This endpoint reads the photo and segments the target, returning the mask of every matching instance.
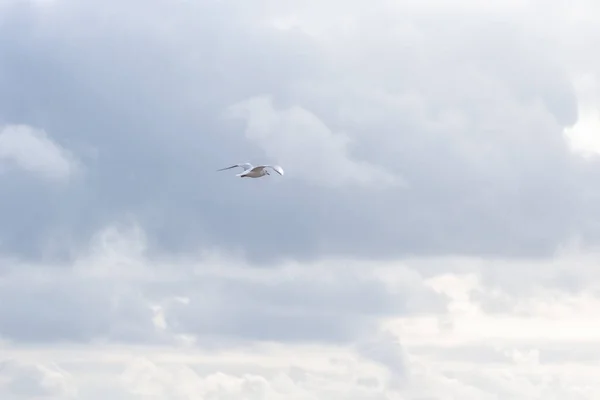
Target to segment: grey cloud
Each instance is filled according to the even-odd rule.
[[[73,398],[77,393],[74,383],[73,377],[66,371],[55,365],[45,365],[24,363],[13,360],[5,360],[0,360],[0,393],[3,399],[12,400],[38,398],[49,398],[62,399]]]
[[[258,281],[257,275],[228,277],[210,271],[197,276],[177,262],[164,264],[176,275],[169,274],[159,266],[145,272],[146,276],[127,276],[127,270],[135,270],[134,265],[127,262],[128,258],[106,248],[103,253],[79,260],[75,271],[59,267],[19,267],[6,270],[0,285],[0,337],[16,342],[42,343],[106,341],[124,343],[176,343],[177,335],[184,334],[198,338],[198,345],[205,347],[235,346],[253,341],[308,342],[349,342],[370,335],[381,317],[445,312],[447,298],[431,290],[419,282],[407,281],[396,289],[387,288],[383,281],[351,273],[331,279],[331,267],[323,266],[300,276],[286,277],[285,273],[274,270]],[[162,318],[165,324],[156,323],[156,318]],[[129,243],[130,250],[136,244]]]
[[[508,349],[497,346],[493,347],[485,345],[476,344],[472,345],[459,345],[451,347],[433,346],[421,346],[411,348],[411,353],[428,356],[434,356],[439,359],[446,361],[461,362],[466,361],[479,364],[507,364],[512,362]]]
[[[496,344],[492,347],[486,344],[460,345],[449,348],[438,346],[411,348],[411,353],[420,355],[433,356],[445,362],[471,362],[477,364],[489,364],[498,365],[515,363],[515,353],[526,354],[532,354],[540,364],[553,365],[568,363],[587,365],[593,364],[598,358],[600,351],[597,343],[573,342],[540,343],[532,341],[531,343]]]
[[[162,339],[153,334],[152,312],[148,306],[148,302],[137,294],[134,287],[121,287],[117,281],[86,280],[60,274],[56,276],[38,279],[28,276],[24,279],[13,277],[5,278],[0,285],[0,336],[17,342],[36,343],[61,342],[87,342],[93,339],[107,339],[124,342],[142,342]]]
[[[553,364],[576,363],[587,365],[595,365],[600,355],[600,346],[596,343],[569,343],[551,346],[547,345],[538,350],[539,352],[539,362],[542,364]]]
[[[382,168],[368,163],[355,161],[348,153],[349,138],[342,133],[333,132],[315,115],[300,107],[292,107],[288,109],[274,109],[271,97],[256,97],[231,106],[227,113],[230,118],[240,118],[246,121],[246,137],[263,148],[268,156],[275,158],[293,172],[291,176],[305,179],[312,184],[337,187],[353,184],[397,185],[401,179]]]
[[[393,14],[381,4],[370,13],[355,14],[356,33],[349,37],[331,36],[329,42],[311,36],[300,29],[278,30],[264,23],[294,3],[277,6],[259,2],[253,6],[234,1],[208,2],[91,2],[59,1],[40,12],[32,5],[9,8],[0,33],[0,50],[3,92],[0,96],[0,121],[38,126],[81,158],[87,170],[85,179],[59,191],[37,186],[16,176],[0,178],[9,195],[0,204],[2,251],[32,258],[69,258],[68,246],[82,245],[97,228],[126,215],[135,217],[148,231],[153,252],[195,252],[199,247],[241,252],[255,263],[266,264],[289,258],[307,260],[327,255],[387,258],[414,255],[464,254],[514,256],[546,256],[573,232],[595,242],[599,232],[588,213],[596,207],[582,197],[586,179],[597,174],[595,162],[583,167],[569,154],[561,130],[577,118],[573,92],[551,44],[538,40],[519,18],[502,21],[481,15],[475,23],[459,15],[445,19],[414,13],[398,16],[398,25],[377,19],[383,14]],[[330,132],[342,133],[354,141],[347,149],[350,158],[407,179],[408,188],[319,187],[297,177],[314,156],[312,148],[299,149],[284,179],[242,182],[214,170],[235,161],[277,162],[278,151],[289,150],[289,143],[253,142],[244,137],[245,121],[224,121],[224,110],[258,96],[271,96],[275,110],[299,107],[316,116]],[[58,232],[66,238],[48,248],[47,240]],[[299,11],[306,18],[316,12],[310,4]],[[282,127],[282,135],[303,128],[289,125]],[[401,28],[405,34],[391,34]]]
[[[407,360],[402,348],[394,335],[384,332],[380,332],[376,335],[368,339],[358,343],[355,347],[359,354],[386,367],[391,374],[390,383],[390,388],[400,388],[406,382],[409,375],[409,370]]]
[[[498,260],[482,265],[479,270],[482,287],[474,290],[470,295],[471,299],[489,313],[514,313],[521,301],[534,298],[540,295],[540,290],[550,293],[554,291],[572,295],[595,289],[599,279],[593,259],[574,256],[570,258],[568,254],[562,257],[556,256],[553,261],[545,260],[524,260],[520,262],[508,262],[504,260]]]
[[[315,271],[316,277],[311,279],[301,278],[272,282],[253,282],[240,279],[202,279],[186,285],[181,282],[171,289],[170,294],[189,298],[190,304],[174,304],[166,308],[167,323],[175,332],[209,336],[215,335],[246,340],[267,340],[301,342],[311,341],[348,342],[371,333],[381,317],[417,313],[444,312],[446,298],[424,288],[409,288],[397,293],[388,291],[381,282],[353,276],[341,277],[335,281],[327,281],[318,278],[319,272]],[[417,307],[411,307],[410,302],[422,298]]]

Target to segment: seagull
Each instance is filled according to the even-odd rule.
[[[259,178],[265,175],[270,175],[268,168],[270,168],[279,174],[284,176],[284,172],[281,166],[275,165],[264,165],[254,166],[249,163],[244,163],[240,164],[237,164],[217,170],[217,171],[221,171],[239,167],[244,170],[240,173],[235,175],[239,177]]]

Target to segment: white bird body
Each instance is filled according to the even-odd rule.
[[[276,165],[264,165],[254,166],[249,163],[240,163],[242,164],[237,164],[217,170],[217,171],[221,171],[239,167],[243,169],[243,171],[235,175],[239,177],[259,178],[270,174],[268,171],[268,167],[281,175],[284,175],[284,171],[280,166]]]

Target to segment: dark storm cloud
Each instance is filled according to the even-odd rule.
[[[390,24],[376,22],[374,12],[359,18],[353,44],[338,38],[339,49],[297,30],[275,30],[264,25],[272,10],[235,1],[207,2],[91,2],[61,1],[42,7],[21,5],[7,8],[0,26],[0,121],[39,127],[78,156],[86,169],[86,178],[56,191],[14,174],[0,176],[6,195],[0,199],[2,251],[28,257],[68,256],[68,249],[55,244],[51,252],[44,244],[58,231],[76,245],[85,242],[98,228],[128,215],[137,219],[147,230],[153,251],[194,251],[203,246],[240,251],[255,262],[265,263],[288,257],[305,260],[329,253],[371,257],[455,253],[540,256],[549,252],[576,229],[581,177],[562,139],[562,127],[575,121],[574,100],[568,81],[545,43],[525,31],[521,20],[468,22],[458,16],[447,19],[410,15],[400,22],[414,26],[414,36],[393,36]],[[243,181],[214,169],[239,161],[269,162],[259,143],[244,139],[245,122],[223,120],[223,112],[232,105],[260,95],[270,95],[278,111],[296,104],[313,113],[332,129],[346,132],[357,140],[349,156],[381,166],[407,179],[410,187],[373,190],[367,187],[326,188],[298,178],[298,170],[310,166],[312,153],[304,154],[306,164],[285,165],[289,174],[264,181]]]

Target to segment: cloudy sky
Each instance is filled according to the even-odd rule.
[[[0,399],[5,400],[55,399],[278,400],[596,400],[600,392],[600,324],[596,321],[600,297],[600,4],[591,0],[455,0],[448,2],[433,0],[0,0]],[[239,162],[279,163],[287,174],[246,181],[216,169]]]

